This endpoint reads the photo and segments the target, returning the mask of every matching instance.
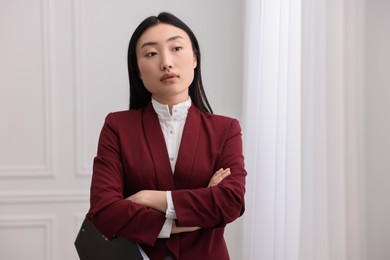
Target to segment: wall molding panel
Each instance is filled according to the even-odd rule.
[[[53,238],[56,237],[54,233],[53,225],[55,221],[53,216],[43,216],[31,215],[23,216],[18,215],[14,216],[0,216],[0,230],[4,230],[15,229],[25,229],[26,231],[29,229],[35,229],[42,230],[44,234],[44,241],[40,241],[43,243],[42,254],[45,258],[41,260],[51,260],[52,259]],[[24,250],[28,250],[28,247],[19,244],[19,248]],[[14,243],[20,243],[19,238],[14,237],[19,240]],[[35,241],[30,241],[32,244],[36,245]],[[8,240],[13,238],[7,237],[7,241]],[[5,253],[3,250],[2,254],[5,254],[6,250],[5,249]],[[6,255],[5,257],[12,257]],[[35,239],[32,236],[31,239]],[[8,259],[10,258],[3,258]]]
[[[23,165],[5,165],[7,164],[0,165],[0,178],[9,178],[54,177],[53,166],[53,138],[52,111],[53,109],[51,91],[52,86],[51,59],[52,61],[51,49],[52,41],[50,31],[51,25],[52,23],[50,13],[50,0],[39,0],[41,21],[40,28],[39,28],[42,33],[40,37],[41,41],[42,55],[40,58],[43,66],[42,71],[42,75],[43,103],[43,113],[44,145],[43,143],[44,151],[43,157],[45,162],[41,165],[38,164],[29,166]]]
[[[43,191],[37,192],[39,191],[23,192],[0,192],[0,204],[31,204],[54,203],[70,203],[68,202],[77,203],[87,203],[89,200],[89,191],[73,191],[69,190],[67,191],[58,191],[54,192],[50,191]]]
[[[92,170],[92,163],[85,163],[85,138],[84,134],[85,128],[84,124],[85,114],[84,104],[85,76],[85,72],[83,68],[84,61],[82,53],[84,52],[83,43],[84,36],[83,35],[83,12],[84,0],[73,0],[73,6],[72,10],[73,14],[73,40],[74,48],[73,46],[74,54],[74,80],[76,107],[75,112],[76,112],[75,116],[76,146],[76,159],[76,177],[89,177]]]

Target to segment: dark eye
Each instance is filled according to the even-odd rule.
[[[146,54],[146,57],[151,57],[157,55],[157,52],[150,52]]]
[[[182,49],[182,47],[178,46],[180,47],[176,47],[172,49],[175,53],[176,52]]]

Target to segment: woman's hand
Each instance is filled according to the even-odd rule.
[[[214,174],[210,181],[208,185],[208,187],[212,187],[217,185],[228,176],[231,174],[230,169],[231,168],[227,168],[225,169],[221,168]]]
[[[138,204],[146,206],[157,210],[165,213],[167,208],[166,193],[165,191],[151,190],[142,190],[130,196],[126,199]],[[225,178],[231,174],[229,167],[225,169],[221,168],[213,175],[207,187],[212,187],[217,185],[222,182]]]
[[[171,234],[176,234],[186,232],[192,232],[200,229],[200,227],[178,227],[177,228],[176,223],[174,220],[172,226]]]
[[[166,191],[148,190],[142,190],[138,192],[126,198],[126,199],[138,204],[155,209],[163,213],[165,213],[167,209]],[[215,172],[210,181],[207,187],[212,187],[217,185],[222,182],[225,178],[231,174],[229,167],[225,169],[222,168]],[[177,227],[174,220],[173,223],[171,233],[174,234],[186,232],[192,232],[200,229],[200,227]]]
[[[132,195],[127,198],[126,199],[138,204],[155,209],[163,213],[165,213],[167,209],[166,193],[165,191],[149,190],[142,190]]]

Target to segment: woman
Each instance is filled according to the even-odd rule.
[[[241,129],[237,120],[226,117],[214,115],[205,95],[201,78],[199,45],[193,32],[178,18],[168,13],[163,13],[146,19],[137,27],[130,40],[128,55],[128,64],[130,83],[130,110],[108,114],[102,130],[94,163],[91,187],[91,207],[87,216],[104,235],[109,239],[117,235],[138,243],[146,255],[151,259],[229,259],[228,251],[223,237],[225,226],[243,214],[244,210],[245,176],[244,161],[242,153]]]

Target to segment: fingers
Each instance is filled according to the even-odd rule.
[[[225,178],[231,174],[230,169],[231,168],[227,168],[225,169],[221,168],[215,173],[211,179],[209,184],[208,187],[216,186],[217,185],[225,179]]]
[[[171,232],[171,234],[174,234],[186,232],[192,232],[200,229],[200,227],[177,227],[176,223],[177,222],[173,221]]]
[[[222,180],[231,174],[230,169],[231,168],[227,168],[225,169],[221,169],[216,172],[215,176],[218,178],[222,179]]]

